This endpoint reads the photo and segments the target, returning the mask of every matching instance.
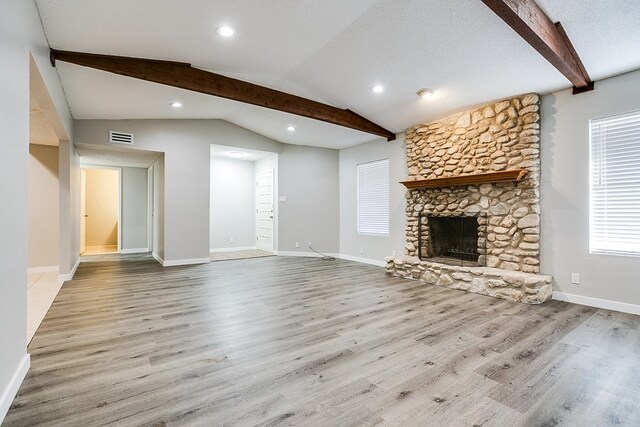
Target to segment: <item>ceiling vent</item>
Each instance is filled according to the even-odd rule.
[[[111,143],[122,144],[133,145],[133,139],[134,137],[132,133],[127,133],[116,131],[110,131],[109,134],[109,142]]]

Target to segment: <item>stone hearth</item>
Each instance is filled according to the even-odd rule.
[[[409,277],[429,283],[527,303],[541,303],[551,296],[551,277],[539,274],[540,216],[539,194],[540,180],[540,131],[539,94],[527,94],[458,113],[437,121],[407,129],[406,145],[408,180],[450,177],[520,169],[527,171],[525,177],[519,181],[408,190],[406,196],[407,223],[405,257],[387,259],[387,273],[402,277]],[[480,249],[478,265],[487,267],[469,267],[443,264],[420,259],[419,241],[428,245],[429,226],[418,217],[460,215],[478,216],[480,225],[487,226],[477,242]]]

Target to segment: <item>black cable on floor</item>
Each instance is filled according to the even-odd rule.
[[[322,260],[331,261],[335,261],[336,259],[335,257],[327,255],[317,251],[310,245],[308,247],[314,252],[320,255],[322,255]]]

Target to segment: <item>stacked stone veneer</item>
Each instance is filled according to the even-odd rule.
[[[388,258],[386,271],[397,276],[419,278],[427,282],[518,301],[540,303],[551,296],[551,277],[539,274],[540,214],[539,196],[540,174],[540,131],[539,94],[527,94],[458,113],[437,121],[408,129],[406,136],[406,152],[409,180],[475,174],[523,168],[528,173],[522,181],[451,187],[408,190],[406,196],[407,222],[405,256],[399,259]],[[487,229],[478,242],[481,249],[479,263],[487,267],[458,267],[418,260],[418,233],[422,233],[422,239],[428,239],[428,225],[423,221],[422,230],[418,230],[418,216],[428,214],[441,215],[480,215],[477,221]]]

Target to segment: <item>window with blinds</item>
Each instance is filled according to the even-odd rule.
[[[357,233],[366,235],[389,236],[389,159],[376,161],[357,165]]]
[[[611,254],[640,256],[640,111],[632,113],[590,121],[590,252]]]

